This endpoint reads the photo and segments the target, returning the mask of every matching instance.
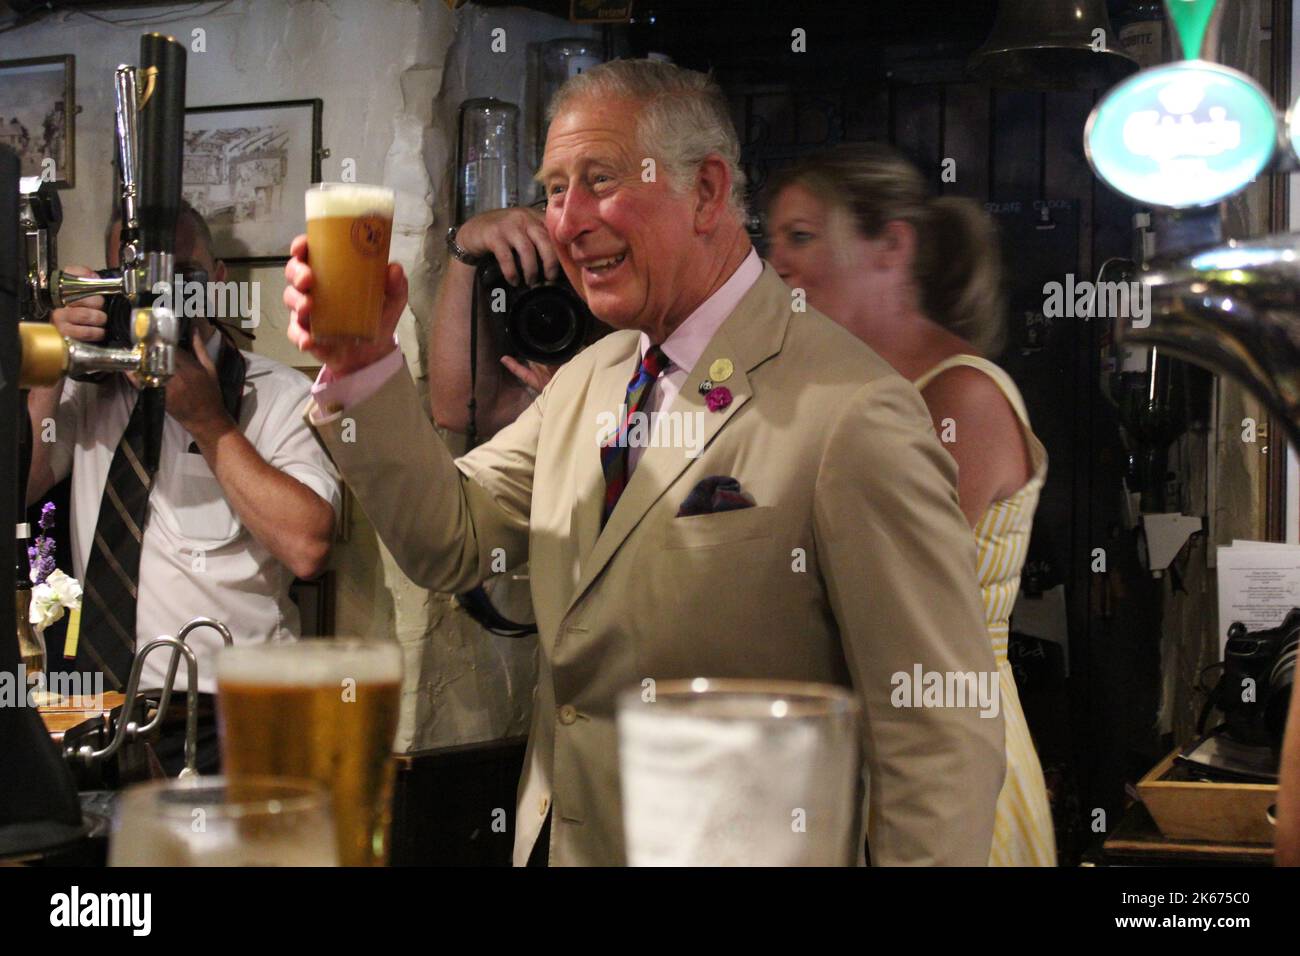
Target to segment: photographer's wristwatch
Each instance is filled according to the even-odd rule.
[[[477,266],[483,257],[479,255],[474,255],[459,245],[455,239],[458,227],[454,226],[449,228],[446,237],[446,245],[451,255],[459,261],[471,266]]]

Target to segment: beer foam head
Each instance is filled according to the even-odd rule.
[[[261,684],[280,686],[314,686],[325,684],[335,686],[348,677],[360,683],[401,681],[402,662],[400,646],[394,642],[341,641],[317,639],[299,641],[256,644],[222,648],[217,657],[218,683]]]
[[[322,183],[308,189],[306,193],[306,219],[334,217],[354,217],[371,214],[392,218],[395,203],[393,191],[384,187],[356,184]]]

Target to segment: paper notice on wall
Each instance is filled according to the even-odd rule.
[[[1277,627],[1293,607],[1300,607],[1300,546],[1235,540],[1232,546],[1217,548],[1218,614],[1219,655],[1222,660],[1228,630],[1232,623],[1240,621],[1251,631]]]

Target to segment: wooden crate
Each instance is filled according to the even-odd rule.
[[[1278,788],[1276,784],[1216,783],[1179,779],[1185,775],[1173,764],[1177,751],[1173,751],[1136,785],[1140,796],[1163,835],[1171,838],[1210,841],[1222,843],[1273,844],[1274,828],[1269,819],[1270,808],[1276,804]]]

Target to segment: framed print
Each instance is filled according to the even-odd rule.
[[[75,84],[75,58],[71,54],[36,58],[0,61],[0,142],[14,149],[21,158],[21,176],[40,176],[61,186],[75,186],[74,152]]]
[[[213,254],[229,263],[272,264],[287,262],[290,240],[304,229],[304,191],[321,176],[321,99],[301,100],[187,108],[186,112],[183,166],[183,196],[205,217],[213,234]]]

